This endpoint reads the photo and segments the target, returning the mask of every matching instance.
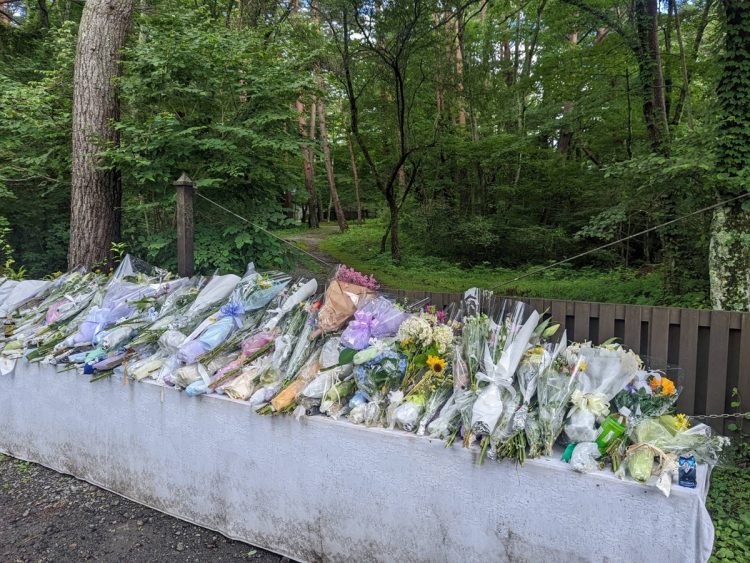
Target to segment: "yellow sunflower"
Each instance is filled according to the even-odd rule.
[[[443,371],[447,365],[447,361],[439,356],[431,355],[427,358],[426,362],[428,366],[433,372],[438,373]]]

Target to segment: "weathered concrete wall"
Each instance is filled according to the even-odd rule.
[[[557,460],[530,460],[520,469],[509,463],[475,465],[475,454],[456,446],[447,450],[441,442],[381,429],[368,429],[323,418],[262,417],[253,413],[246,404],[217,397],[192,398],[171,389],[113,379],[90,384],[87,376],[55,371],[53,367],[18,363],[14,374],[0,377],[0,451],[68,473],[162,511],[301,561],[534,561],[701,561],[709,557],[714,531],[704,505],[707,475],[701,471],[701,488],[691,491],[676,486],[669,500],[655,489],[617,480],[612,474],[579,475]]]

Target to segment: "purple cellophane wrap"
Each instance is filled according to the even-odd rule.
[[[354,314],[354,318],[342,334],[341,341],[343,346],[357,350],[364,349],[368,345],[370,338],[382,338],[395,335],[407,315],[393,303],[384,297],[380,297],[366,303],[362,308]]]

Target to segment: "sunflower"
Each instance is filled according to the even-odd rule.
[[[443,371],[447,365],[447,361],[439,356],[429,355],[426,361],[427,366],[435,373],[439,373]]]

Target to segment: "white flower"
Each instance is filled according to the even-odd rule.
[[[451,328],[445,325],[437,325],[432,332],[432,339],[435,344],[439,354],[444,354],[451,345],[453,341],[453,332]]]
[[[413,316],[406,319],[400,326],[398,334],[398,340],[402,341],[407,340],[411,340],[417,345],[426,348],[432,343],[433,337],[432,327],[428,321],[420,316]]]

